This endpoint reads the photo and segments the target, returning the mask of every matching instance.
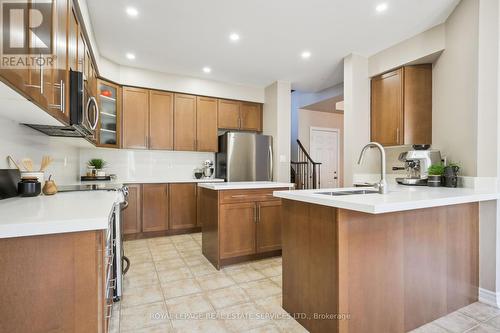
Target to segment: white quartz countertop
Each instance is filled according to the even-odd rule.
[[[0,238],[16,237],[73,232],[107,229],[109,217],[115,202],[119,201],[119,193],[115,191],[82,191],[78,192],[63,192],[50,196],[41,195],[37,197],[16,197],[0,201]]]
[[[291,183],[278,182],[260,181],[256,181],[252,182],[237,182],[215,183],[201,183],[197,186],[213,190],[224,190],[245,189],[253,189],[276,188],[293,188],[295,184]]]
[[[281,198],[321,205],[375,214],[442,206],[500,199],[500,196],[498,192],[491,190],[481,190],[469,188],[451,188],[439,187],[435,188],[422,186],[410,186],[394,185],[389,187],[389,192],[386,194],[364,194],[335,196],[316,194],[319,192],[325,192],[351,190],[369,189],[371,188],[358,188],[319,189],[313,190],[281,191],[275,191],[273,196]]]

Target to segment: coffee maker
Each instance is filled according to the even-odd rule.
[[[413,145],[413,150],[400,154],[399,160],[405,164],[404,168],[407,174],[406,177],[396,178],[397,183],[404,185],[426,186],[428,177],[428,168],[433,164],[440,164],[442,161],[440,151],[436,150],[429,150],[427,146],[423,146],[427,149],[422,149],[422,146]]]

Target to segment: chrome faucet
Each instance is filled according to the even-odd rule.
[[[371,142],[366,145],[363,148],[361,152],[359,157],[358,164],[359,166],[363,161],[364,155],[367,149],[370,148],[376,148],[380,151],[381,157],[381,178],[378,184],[375,185],[376,189],[377,187],[380,194],[385,194],[388,192],[386,178],[386,162],[385,151],[382,145],[376,142]]]

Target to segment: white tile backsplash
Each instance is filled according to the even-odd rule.
[[[81,175],[86,173],[86,162],[92,158],[103,158],[107,163],[106,172],[110,174],[116,174],[119,181],[129,181],[159,179],[169,179],[173,180],[180,179],[189,179],[193,178],[193,169],[202,166],[203,161],[208,160],[215,160],[215,153],[189,152],[167,151],[136,150],[99,148],[92,148],[90,149],[80,149],[80,161],[81,159],[80,171]]]
[[[39,169],[42,156],[49,155],[53,157],[54,161],[45,173],[45,179],[53,174],[53,179],[58,183],[68,183],[75,182],[79,173],[80,164],[78,148],[69,144],[61,142],[60,138],[53,138],[20,124],[8,119],[0,117],[0,168],[7,168],[14,167],[7,162],[7,156],[10,155],[18,162],[24,158],[31,158],[34,162],[35,169]],[[69,140],[80,140],[78,139],[66,139]],[[1,104],[0,106],[0,116],[1,114]]]

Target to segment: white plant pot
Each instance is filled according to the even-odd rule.
[[[106,175],[105,171],[101,170],[97,170],[96,176],[97,175],[99,177],[104,177]]]

